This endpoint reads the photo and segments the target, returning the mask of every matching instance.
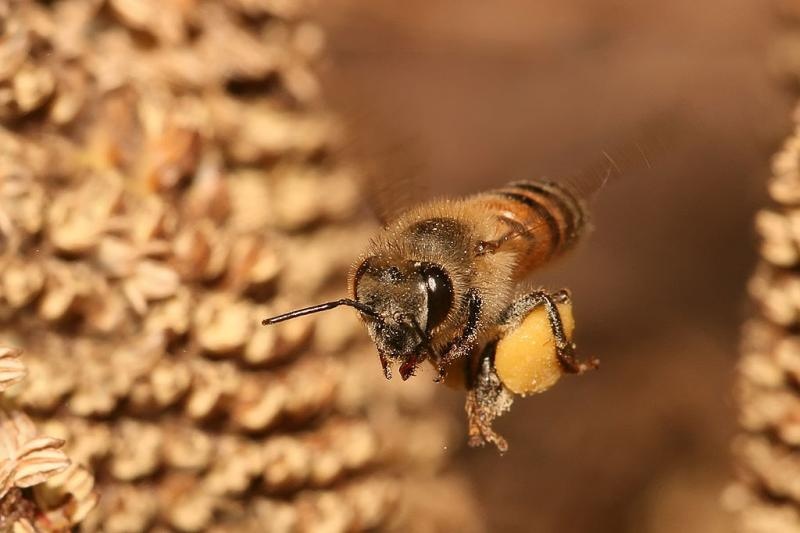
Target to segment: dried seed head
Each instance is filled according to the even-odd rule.
[[[223,356],[238,353],[243,349],[252,333],[253,324],[249,305],[244,301],[235,299],[225,293],[217,293],[209,296],[199,303],[194,314],[193,325],[194,332],[201,347],[212,355]]]
[[[441,465],[441,445],[447,432],[428,419],[433,400],[418,391],[393,391],[379,383],[355,319],[315,328],[316,321],[299,321],[271,329],[258,327],[260,320],[285,301],[306,301],[342,285],[341,275],[373,228],[353,218],[360,203],[352,177],[334,159],[339,127],[322,109],[312,63],[325,41],[316,25],[301,20],[299,0],[151,1],[8,3],[0,2],[0,117],[13,119],[0,134],[0,287],[0,316],[8,339],[25,348],[29,371],[26,382],[7,390],[21,407],[36,413],[46,434],[66,441],[62,449],[73,460],[101,472],[94,487],[88,472],[75,465],[24,492],[14,486],[16,463],[0,462],[0,486],[22,511],[14,527],[52,528],[115,532],[174,529],[212,531],[316,531],[328,528],[380,529],[396,519],[401,483]],[[0,384],[19,380],[18,369],[12,359],[0,358]],[[431,522],[417,514],[414,525]],[[103,494],[92,513],[95,492]]]
[[[193,482],[192,478],[176,481],[176,486],[171,486],[171,480],[166,480],[161,486],[167,510],[166,519],[171,526],[181,531],[205,531],[213,519],[214,515],[221,503],[201,486],[195,484],[185,485]]]
[[[213,363],[195,359],[191,364],[192,380],[192,388],[185,404],[185,412],[191,418],[197,420],[204,419],[223,410],[232,399],[243,388],[242,384],[243,378],[235,366],[227,362],[219,363]]]
[[[2,285],[2,294],[6,302],[11,306],[15,308],[21,308],[33,301],[36,296],[38,296],[44,285],[44,273],[41,267],[38,263],[30,263],[16,259],[11,259],[4,265],[1,276],[0,281]]]
[[[177,270],[184,281],[204,280],[209,281],[218,278],[225,268],[228,256],[228,245],[214,225],[204,218],[181,232],[174,241],[174,259]]]
[[[112,0],[109,4],[116,14],[125,25],[134,30],[145,32],[169,44],[177,44],[184,40],[186,32],[184,25],[184,18],[192,3],[178,1],[160,2],[156,0]]]
[[[142,423],[129,419],[120,422],[112,433],[110,474],[117,480],[126,481],[143,478],[156,472],[161,460],[161,450],[163,442],[162,430],[154,425]]]
[[[37,529],[30,520],[26,519],[21,519],[14,522],[12,531],[15,533],[37,533]]]
[[[217,442],[217,452],[214,463],[202,483],[208,492],[215,495],[239,495],[246,491],[264,468],[264,459],[259,446],[249,441],[235,437],[224,437]]]
[[[145,179],[150,187],[159,190],[174,189],[190,178],[197,171],[200,137],[197,132],[186,129],[175,128],[165,131],[162,137],[155,140],[151,153],[153,153],[152,159],[144,172]]]
[[[20,359],[21,350],[5,346],[0,346],[0,392],[3,392],[13,385],[23,380],[27,374],[26,367]]]
[[[88,514],[97,504],[99,495],[95,488],[95,480],[91,473],[84,467],[73,463],[67,469],[34,488],[34,497],[38,507],[43,510],[49,527],[55,530],[62,529],[68,529],[82,522]]]
[[[285,410],[290,393],[286,385],[280,380],[269,380],[247,379],[243,383],[241,388],[234,401],[231,416],[233,422],[243,429],[250,431],[263,431],[276,425]]]
[[[197,471],[206,469],[211,462],[215,451],[214,437],[194,428],[188,426],[172,427],[164,441],[164,459],[167,464],[183,470],[193,470]]]
[[[38,108],[52,95],[55,88],[55,80],[53,75],[49,68],[42,66],[24,65],[15,75],[12,83],[15,101],[18,111],[22,114],[26,114]]]
[[[83,526],[92,531],[100,530],[109,532],[120,533],[135,531],[145,531],[151,528],[159,510],[158,496],[151,487],[120,484],[106,484],[96,512],[90,514],[84,522]]]
[[[19,411],[8,413],[0,411],[0,457],[5,463],[2,468],[6,481],[4,485],[12,484],[8,478],[9,467],[12,472],[13,486],[21,488],[31,487],[44,481],[67,468],[71,462],[59,448],[64,444],[62,440],[39,435],[33,423],[26,415]]]
[[[253,171],[241,170],[228,176],[228,187],[231,206],[231,213],[229,219],[230,226],[237,232],[252,232],[271,225],[272,217],[271,211],[264,207],[271,204],[271,194],[268,180],[264,179],[263,175]]]
[[[783,148],[773,159],[772,165],[773,175],[768,184],[769,193],[775,201],[788,205],[793,205],[800,201],[800,136],[792,135],[785,143]]]
[[[44,191],[40,185],[34,182],[27,165],[29,161],[21,161],[17,163],[0,160],[0,176],[4,179],[0,185],[0,237],[8,241],[2,248],[11,251],[16,250],[21,243],[39,233],[43,226],[45,198]],[[12,140],[0,137],[0,142],[6,145]]]
[[[312,457],[310,448],[301,440],[290,437],[276,437],[271,439],[266,443],[262,452],[264,459],[265,466],[262,476],[263,483],[269,492],[278,493],[294,490],[302,486],[310,476]]]
[[[168,339],[183,337],[188,333],[191,324],[192,296],[189,291],[181,287],[172,298],[153,304],[147,314],[145,328],[150,333],[156,335],[163,335]]]
[[[156,261],[144,260],[138,263],[135,268],[132,276],[127,280],[126,287],[129,291],[135,292],[137,294],[136,298],[147,302],[161,300],[169,298],[176,294],[179,287],[179,278],[177,273],[172,269],[166,265]]]
[[[27,59],[31,44],[31,36],[29,32],[19,20],[10,19],[7,23],[0,41],[0,81],[6,81],[14,76]]]
[[[57,72],[57,91],[53,101],[50,107],[49,117],[52,122],[58,125],[66,125],[74,121],[85,105],[88,96],[87,91],[88,80],[85,72],[79,69],[68,67]]]
[[[733,446],[737,461],[739,483],[726,491],[724,499],[726,506],[737,513],[739,530],[745,533],[793,531],[799,527],[800,489],[796,479],[800,465],[796,449],[800,441],[800,403],[795,384],[800,373],[800,344],[796,333],[800,318],[800,279],[796,274],[800,259],[797,251],[800,234],[800,219],[796,207],[800,197],[800,169],[799,164],[800,130],[796,130],[773,160],[773,175],[768,184],[769,194],[777,204],[758,213],[755,224],[760,237],[760,262],[748,285],[750,296],[757,305],[757,314],[748,321],[744,328],[737,392],[740,408],[739,422],[744,432],[736,438]],[[795,113],[795,123],[800,117]]]
[[[43,355],[30,351],[26,353],[26,363],[28,374],[25,385],[19,393],[19,401],[21,405],[41,412],[51,411],[61,404],[62,399],[75,389],[76,383],[76,371],[74,362],[62,347],[54,346]]]
[[[248,236],[237,239],[232,246],[228,263],[227,284],[232,291],[243,292],[254,294],[258,289],[262,289],[276,280],[282,266],[279,255],[275,249],[269,246],[265,240],[254,236]]]
[[[116,184],[102,180],[88,180],[85,185],[69,193],[58,196],[48,207],[47,216],[47,234],[50,241],[59,251],[69,254],[81,254],[89,252],[97,245],[119,200],[120,189]]]

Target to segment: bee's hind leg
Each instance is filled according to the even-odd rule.
[[[509,409],[513,401],[511,393],[505,388],[494,370],[494,359],[495,343],[491,343],[482,351],[477,365],[468,365],[468,373],[467,380],[468,388],[465,408],[468,419],[468,427],[469,445],[474,447],[483,445],[487,442],[493,443],[502,454],[509,448],[506,439],[493,430],[492,424],[495,419]]]
[[[551,294],[541,290],[524,295],[513,302],[507,309],[502,318],[503,322],[507,325],[515,327],[531,312],[540,306],[544,306],[547,313],[553,336],[556,343],[556,355],[563,370],[568,373],[579,374],[599,367],[599,360],[593,357],[586,362],[579,361],[575,355],[575,344],[567,339],[560,313],[556,304],[571,302],[569,290],[563,289]]]

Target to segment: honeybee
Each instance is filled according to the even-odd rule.
[[[501,452],[507,450],[507,442],[492,429],[492,421],[509,408],[514,395],[541,392],[556,382],[562,374],[581,374],[598,366],[598,360],[578,361],[571,335],[573,324],[569,291],[522,290],[522,281],[533,271],[572,248],[587,229],[587,209],[579,194],[565,183],[542,180],[513,182],[502,188],[458,199],[443,199],[422,203],[399,215],[376,236],[349,271],[349,297],[293,311],[262,321],[267,325],[347,305],[357,310],[376,346],[384,376],[390,380],[395,364],[403,381],[414,375],[419,365],[427,359],[437,371],[436,380],[465,386],[467,393],[466,405],[470,446],[493,442]]]

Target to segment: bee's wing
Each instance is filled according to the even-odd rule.
[[[422,147],[413,134],[400,131],[375,111],[361,109],[340,111],[345,125],[343,140],[339,146],[340,156],[354,166],[354,174],[358,180],[365,205],[384,226],[407,208],[428,197],[428,184],[421,181],[419,177],[425,174],[426,158]]]
[[[643,173],[652,169],[666,152],[676,133],[676,122],[667,112],[654,116],[639,128],[639,133],[633,139],[609,148],[602,148],[589,164],[573,175],[565,178],[563,182],[566,188],[584,202],[590,203],[609,181],[639,173]]]
[[[623,143],[611,148],[601,149],[591,162],[577,173],[558,179],[540,178],[529,181],[554,184],[568,193],[576,203],[575,209],[579,210],[584,224],[589,216],[588,211],[594,199],[609,181],[632,175],[645,174],[652,169],[666,152],[673,138],[672,132],[662,116],[645,124],[636,140]],[[538,222],[522,229],[517,236],[523,236],[549,231],[549,222],[544,218],[540,218]]]
[[[428,197],[428,184],[421,181],[420,176],[424,174],[425,165],[416,144],[412,140],[390,139],[382,146],[376,146],[371,141],[369,152],[357,159],[359,166],[357,173],[361,189],[366,205],[384,227],[409,207],[418,203]]]

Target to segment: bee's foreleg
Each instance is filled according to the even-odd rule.
[[[465,358],[471,355],[478,337],[480,315],[482,304],[482,300],[479,293],[473,289],[467,292],[467,317],[461,334],[449,345],[440,358],[437,365],[439,370],[440,378],[444,377],[446,366],[453,361]]]
[[[579,362],[575,355],[575,344],[568,340],[563,325],[560,313],[557,307],[557,303],[570,303],[570,295],[568,290],[563,289],[551,294],[540,290],[523,296],[514,301],[507,309],[502,318],[505,325],[516,326],[532,311],[541,306],[545,307],[556,344],[556,354],[560,364],[565,372],[579,374],[598,367],[600,362],[594,357],[587,362]]]
[[[487,442],[493,443],[501,453],[507,451],[508,447],[507,441],[493,429],[492,424],[493,420],[509,409],[513,401],[512,395],[502,384],[494,369],[493,358],[495,344],[491,343],[481,352],[479,364],[468,366],[473,369],[467,378],[468,388],[465,409],[467,413],[469,442],[470,447],[481,446]]]
[[[391,380],[392,374],[391,367],[387,357],[383,352],[379,352],[379,358],[384,375],[387,380]]]
[[[424,358],[415,357],[411,357],[405,361],[401,364],[399,370],[402,380],[405,381],[415,374],[417,367]]]

